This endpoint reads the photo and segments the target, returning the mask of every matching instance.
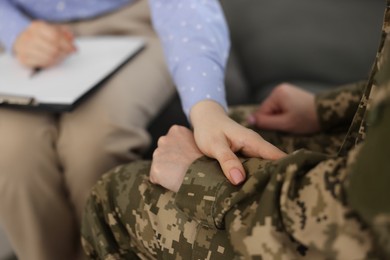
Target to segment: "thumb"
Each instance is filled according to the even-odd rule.
[[[232,184],[237,185],[241,183],[245,180],[245,172],[243,167],[239,159],[238,158],[226,143],[224,144],[220,144],[216,146],[214,146],[214,152],[213,157],[218,160],[224,174],[229,180]]]

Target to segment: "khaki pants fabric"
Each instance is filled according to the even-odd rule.
[[[147,124],[154,118],[161,108],[174,94],[174,87],[167,70],[158,38],[152,28],[147,0],[140,0],[115,12],[90,20],[68,23],[77,35],[131,35],[144,37],[147,47],[118,71],[100,88],[69,113],[54,114],[49,112],[33,111],[0,107],[0,224],[5,230],[19,259],[24,260],[46,260],[75,259],[79,245],[79,225],[87,194],[102,173],[115,166],[139,158],[139,154],[149,146],[150,138],[146,130]]]
[[[150,162],[136,162],[118,167],[102,177],[92,191],[87,204],[82,226],[83,247],[91,259],[255,259],[287,260],[294,259],[357,259],[390,259],[390,208],[389,199],[390,166],[388,162],[390,149],[390,0],[387,0],[387,5],[381,43],[371,75],[366,84],[358,84],[316,96],[316,105],[323,132],[313,136],[295,136],[276,133],[269,135],[270,140],[288,152],[287,156],[279,160],[271,161],[258,158],[241,158],[247,174],[247,180],[242,185],[234,186],[227,181],[217,161],[203,157],[191,164],[177,194],[151,183],[148,178]],[[237,121],[244,120],[245,108],[233,112]],[[339,127],[345,131],[339,132],[328,132]],[[350,127],[345,127],[347,121]]]

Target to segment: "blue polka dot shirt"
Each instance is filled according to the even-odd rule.
[[[197,103],[203,100],[212,100],[218,103],[226,109],[226,104],[224,82],[224,73],[229,50],[229,43],[228,31],[222,10],[217,0],[149,0],[152,13],[153,24],[161,40],[169,69],[179,92],[185,113],[188,117],[191,108]],[[7,51],[11,52],[13,44],[18,35],[29,25],[32,19],[38,19],[50,22],[62,22],[90,18],[118,9],[134,1],[130,0],[0,0],[0,41]]]

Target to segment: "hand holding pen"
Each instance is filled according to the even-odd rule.
[[[59,63],[68,56],[76,51],[76,47],[74,43],[74,35],[68,27],[57,25],[48,24],[48,23],[40,21],[33,21],[16,39],[13,48],[16,57],[20,63],[28,67],[33,68],[35,72]]]

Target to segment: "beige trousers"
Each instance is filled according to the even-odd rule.
[[[79,248],[79,222],[88,192],[99,177],[113,166],[136,159],[139,153],[148,146],[150,138],[145,129],[147,125],[165,103],[174,93],[174,88],[167,71],[158,39],[151,26],[149,11],[146,0],[140,0],[134,4],[110,14],[92,20],[77,22],[69,24],[77,35],[95,35],[108,34],[135,35],[144,37],[147,42],[147,47],[118,72],[101,88],[80,104],[74,111],[57,115],[45,112],[36,112],[5,108],[0,108],[0,225],[4,228],[20,260],[65,260],[75,259]]]

